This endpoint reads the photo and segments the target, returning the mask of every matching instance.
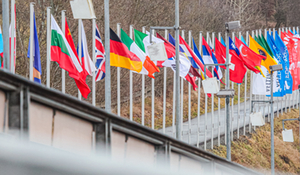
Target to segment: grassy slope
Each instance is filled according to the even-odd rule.
[[[237,163],[241,164],[245,166],[253,169],[257,169],[265,174],[269,174],[269,170],[271,166],[270,161],[270,137],[270,125],[269,123],[264,126],[256,129],[257,130],[248,137],[247,136],[243,136],[239,139],[233,142],[232,143],[232,160]],[[299,121],[291,121],[285,122],[285,128],[289,129],[293,129],[294,138],[294,142],[292,143],[283,142],[282,137],[282,124],[281,120],[288,118],[298,118],[299,112],[300,111],[292,109],[291,113],[284,114],[279,116],[279,118],[275,118],[274,128],[275,138],[275,164],[276,172],[282,172],[282,174],[300,174],[300,157],[299,150],[300,152],[299,137]],[[226,149],[225,145],[220,147],[215,147],[215,149],[210,151],[222,157],[226,157]]]

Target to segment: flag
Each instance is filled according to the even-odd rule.
[[[0,55],[3,59],[4,56],[3,55],[3,39],[1,27],[0,28]],[[0,57],[0,67],[3,68],[2,60]]]
[[[42,73],[40,57],[40,53],[38,37],[37,29],[36,25],[35,12],[33,15],[34,23],[33,44],[33,77],[34,82],[41,84],[41,77]],[[30,43],[31,41],[29,39],[29,43],[27,57],[30,58]]]
[[[15,14],[14,25],[14,37],[13,35],[14,39],[14,68],[15,70],[16,55],[16,3],[14,9]],[[11,43],[12,39],[10,38],[12,38],[11,34],[12,28],[11,30],[11,25],[10,23],[9,32],[9,62],[10,60],[9,64],[10,66],[11,60]]]
[[[230,57],[230,63],[229,70],[230,80],[236,83],[242,83],[243,81],[243,79],[247,71],[247,70],[243,63],[240,59],[236,53],[234,49],[230,49],[229,55]],[[225,61],[226,55],[226,48],[216,37],[215,40],[215,49],[216,57],[219,63],[222,64],[226,63],[226,59]]]
[[[91,91],[89,87],[86,83],[86,73],[83,71],[81,71],[79,74],[78,78],[74,78],[74,80],[81,94],[86,99]],[[80,64],[80,61],[75,48],[75,44],[74,44],[72,36],[68,25],[67,20],[65,20],[65,37],[69,45],[75,56],[78,63]],[[80,65],[82,69],[83,70],[82,65]]]
[[[128,50],[127,46],[124,44],[112,29],[110,29],[110,65],[112,66],[125,68],[133,71],[140,72],[141,72],[143,65],[142,61],[138,58],[138,56]]]
[[[96,81],[100,81],[100,80],[104,79],[105,75],[105,50],[103,44],[98,27],[96,25],[95,41],[96,63],[96,67],[97,71],[96,76]]]
[[[277,80],[278,78],[277,87],[278,91],[276,91],[273,95],[276,97],[282,97],[286,94],[285,87],[285,81],[286,83],[285,76],[285,61],[284,63],[283,59],[280,54],[280,50],[277,47],[275,43],[275,41],[272,36],[271,37],[268,31],[267,36],[267,43],[271,52],[273,53],[274,57],[279,64],[282,64],[282,66],[284,69],[280,71],[277,71]]]
[[[257,54],[253,51],[246,45],[240,40],[236,37],[235,40],[237,48],[239,48],[240,55],[239,56],[240,58],[243,62],[246,67],[250,70],[257,74],[258,73],[260,73],[260,70],[262,59],[266,57]]]
[[[208,45],[204,38],[204,36],[202,39],[203,43],[202,41],[203,55],[203,60],[205,64],[218,64],[218,62],[214,54],[211,50],[211,49]],[[222,76],[223,78],[222,72],[219,67],[220,66],[215,66],[214,69],[214,74],[218,79],[219,80],[222,82]]]
[[[68,72],[69,72],[69,76],[75,79],[79,79],[79,73],[83,71],[83,70],[76,56],[70,46],[63,33],[56,22],[53,16],[51,16],[51,61],[54,61],[58,63],[60,67]]]
[[[152,75],[156,72],[160,72],[159,70],[153,62],[153,60],[152,62],[147,54],[140,49],[134,41],[125,33],[123,29],[121,29],[121,38],[122,42],[126,45],[129,50],[137,56],[139,57],[143,64],[143,67],[141,72],[138,73],[143,74],[150,76],[149,77],[154,79],[156,78]]]
[[[291,74],[291,72],[289,70],[290,65],[289,58],[289,54],[287,48],[281,39],[276,30],[275,35],[275,43],[276,47],[278,50],[280,56],[284,62],[284,70],[285,84],[284,88],[286,93],[289,94],[293,93],[292,92],[293,84],[293,80]]]
[[[223,38],[224,37],[221,37],[221,41],[222,45],[226,46],[226,44]]]
[[[203,60],[199,51],[194,40],[194,38],[192,39],[193,43],[193,50],[196,55],[200,60],[202,64],[204,64]]]
[[[247,44],[243,36],[241,36],[241,40],[247,47]]]

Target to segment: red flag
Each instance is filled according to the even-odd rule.
[[[81,71],[83,72],[79,73],[79,79],[74,79],[77,86],[81,93],[84,98],[87,98],[89,94],[91,91],[89,87],[86,83],[86,79],[85,81],[86,75],[85,71]],[[65,26],[65,35],[66,39],[68,42],[71,48],[80,63],[75,47],[75,45],[72,38],[67,21],[66,19]],[[82,66],[83,70],[85,70],[84,66],[83,68]]]
[[[237,55],[234,50],[230,50],[229,55],[230,53],[231,61],[231,65],[229,66],[230,80],[236,83],[242,83],[243,81],[243,79],[247,70],[243,63]],[[215,47],[216,45],[215,51],[217,60],[222,62],[222,64],[226,62],[225,60],[226,56],[226,47],[220,42],[216,39],[215,40]]]
[[[240,40],[236,37],[235,38],[235,43],[240,52],[239,58],[243,61],[244,65],[250,70],[257,74],[260,73],[261,61],[266,57],[257,54],[248,47]]]

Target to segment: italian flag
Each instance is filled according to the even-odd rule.
[[[151,61],[148,55],[140,49],[134,41],[125,33],[123,29],[121,29],[121,38],[122,42],[126,45],[128,49],[138,57],[139,57],[143,64],[143,67],[141,72],[138,73],[143,74],[150,76],[148,77],[153,78],[154,78],[153,74],[156,72],[160,72],[159,70],[153,62],[154,61]]]
[[[83,70],[77,58],[71,48],[63,33],[59,27],[53,16],[51,14],[51,61],[54,61],[58,63],[60,67],[68,72],[70,77],[71,77],[78,80],[80,78],[80,74]]]

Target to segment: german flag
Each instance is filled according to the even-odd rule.
[[[130,52],[126,45],[124,44],[112,29],[110,29],[110,65],[112,66],[125,68],[133,71],[140,72],[141,72],[143,65],[142,61],[137,57],[134,53]]]

